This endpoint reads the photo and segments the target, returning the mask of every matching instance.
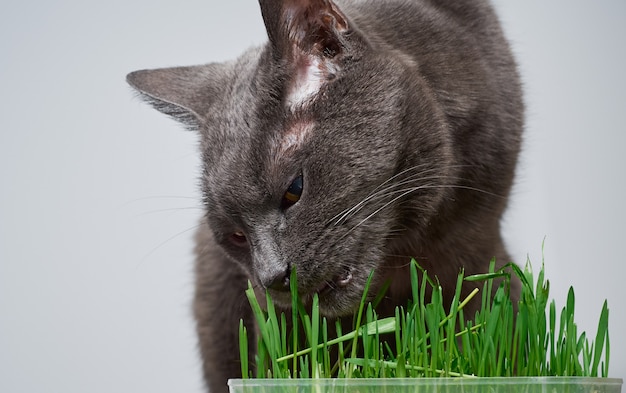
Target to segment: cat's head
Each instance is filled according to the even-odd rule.
[[[354,312],[369,273],[378,268],[376,286],[392,250],[390,243],[409,232],[414,237],[435,212],[445,190],[441,186],[450,170],[450,148],[443,118],[424,82],[415,75],[412,61],[379,43],[377,37],[363,34],[358,25],[358,14],[352,19],[329,0],[260,1],[269,39],[267,46],[250,50],[234,62],[132,72],[128,77],[129,83],[157,108],[200,132],[204,167],[202,180],[208,223],[219,246],[246,269],[256,284],[269,290],[277,304],[290,306],[288,276],[296,268],[300,292],[306,297],[319,292],[321,311],[328,316]]]

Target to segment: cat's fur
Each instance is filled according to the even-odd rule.
[[[267,286],[278,304],[288,308],[290,297],[283,286],[290,269],[297,269],[300,292],[305,296],[319,291],[322,314],[342,317],[354,312],[369,272],[375,270],[375,287],[390,279],[392,283],[382,310],[404,303],[409,292],[408,263],[412,256],[441,282],[449,299],[461,267],[468,274],[485,272],[493,256],[502,264],[509,261],[500,233],[500,220],[511,186],[521,139],[523,112],[520,84],[513,58],[491,6],[484,0],[259,0],[270,42],[264,46],[248,50],[237,60],[227,63],[133,72],[127,81],[159,110],[175,117],[200,133],[204,170],[202,178],[206,215],[197,234],[196,292],[194,306],[206,380],[212,393],[226,391],[226,378],[239,376],[237,328],[240,317],[252,324],[244,291],[248,278],[262,291]],[[283,205],[286,190],[300,174],[305,185],[298,203]]]

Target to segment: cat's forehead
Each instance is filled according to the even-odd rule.
[[[268,144],[268,151],[266,169],[269,175],[275,178],[280,179],[287,166],[292,166],[297,164],[299,154],[307,145],[314,132],[316,125],[312,119],[298,119],[289,122],[280,128],[274,137]]]
[[[289,124],[282,130],[282,134],[275,145],[273,147],[275,155],[280,156],[285,156],[293,153],[302,147],[307,139],[312,133],[314,126],[314,122],[311,120],[304,120],[300,119]]]
[[[305,146],[307,141],[313,134],[316,124],[313,112],[314,103],[322,98],[321,92],[337,72],[337,67],[321,60],[314,56],[300,55],[296,61],[296,66],[285,90],[285,97],[282,104],[286,119],[276,133],[271,146],[271,156],[279,158],[292,155]]]

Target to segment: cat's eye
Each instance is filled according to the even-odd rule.
[[[304,176],[300,175],[294,179],[284,194],[282,199],[281,206],[282,209],[286,209],[292,206],[297,203],[300,199],[302,195],[303,191],[303,177]]]
[[[247,245],[247,240],[246,236],[243,232],[239,231],[233,233],[230,237],[231,242],[236,245],[239,246],[243,246]]]

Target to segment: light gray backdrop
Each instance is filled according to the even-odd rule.
[[[134,69],[227,60],[266,38],[256,1],[181,0],[27,1],[5,3],[0,14],[0,392],[200,392],[202,386],[189,304],[192,287],[192,232],[200,213],[197,187],[198,161],[195,135],[138,101],[124,82],[125,74]],[[569,285],[576,287],[579,326],[594,336],[601,304],[606,297],[611,307],[612,377],[626,377],[626,314],[623,303],[626,196],[623,171],[626,164],[623,117],[626,109],[626,1],[509,1],[499,0],[496,4],[521,66],[528,106],[526,140],[513,200],[505,221],[506,239],[517,261],[523,264],[528,253],[539,269],[545,237],[545,262],[554,297],[561,308]]]

